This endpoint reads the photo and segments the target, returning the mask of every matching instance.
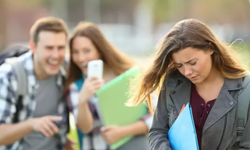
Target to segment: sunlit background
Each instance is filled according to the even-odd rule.
[[[3,50],[12,45],[21,44],[27,44],[29,37],[29,30],[34,21],[40,17],[52,15],[64,19],[67,23],[71,31],[79,21],[91,21],[97,24],[102,30],[108,39],[120,49],[128,54],[133,55],[146,56],[154,50],[155,45],[163,35],[167,33],[176,22],[186,18],[195,18],[203,21],[208,24],[220,39],[230,43],[238,39],[237,44],[249,45],[250,41],[249,32],[250,34],[250,2],[247,0],[211,0],[207,1],[195,0],[0,0],[0,50]]]
[[[90,21],[96,23],[101,29],[107,38],[122,51],[139,60],[143,60],[154,53],[156,45],[163,35],[167,33],[172,26],[177,22],[186,18],[195,18],[204,22],[209,25],[216,35],[223,41],[234,45],[241,56],[244,63],[249,66],[250,46],[250,0],[161,0],[0,0],[0,52],[14,45],[28,45],[29,37],[29,30],[33,23],[39,18],[45,16],[55,16],[64,19],[67,23],[71,32],[75,25],[80,21]]]

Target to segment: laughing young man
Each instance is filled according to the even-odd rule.
[[[32,27],[30,33],[31,38],[30,45],[31,50],[18,58],[18,59],[24,68],[27,79],[27,87],[17,87],[17,78],[13,70],[12,65],[6,63],[0,66],[0,145],[0,150],[62,150],[66,142],[66,135],[68,124],[66,120],[64,126],[58,126],[54,123],[56,122],[68,119],[68,113],[66,103],[62,96],[62,91],[65,74],[62,66],[65,58],[68,30],[65,22],[58,18],[50,17],[38,19]],[[22,100],[21,105],[16,108],[17,104],[16,95],[17,97],[17,88],[27,88],[28,90],[27,95],[24,96]],[[16,114],[18,108],[20,110],[17,116],[18,122],[13,121]]]

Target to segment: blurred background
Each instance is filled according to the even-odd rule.
[[[250,0],[211,0],[207,1],[195,0],[17,0],[0,0],[0,52],[13,45],[27,44],[29,40],[29,30],[32,25],[38,18],[51,15],[64,19],[67,23],[71,31],[79,21],[90,21],[96,23],[101,29],[109,40],[121,50],[130,55],[144,57],[152,53],[155,48],[156,43],[160,40],[163,35],[167,33],[172,26],[177,22],[186,18],[195,18],[203,21],[212,28],[212,29],[220,39],[226,42],[231,43],[235,41],[234,45],[241,45],[244,49],[248,49],[250,42]]]
[[[239,53],[243,62],[250,67],[249,57],[250,53],[250,0],[211,0],[207,1],[201,0],[0,0],[0,52],[14,45],[28,45],[29,37],[29,30],[32,25],[38,18],[46,16],[55,16],[63,19],[68,23],[70,33],[79,21],[90,21],[97,24],[108,39],[121,50],[137,60],[142,62],[154,53],[156,44],[173,26],[177,22],[183,19],[190,18],[195,18],[204,22],[209,25],[216,35],[223,41],[234,45]],[[75,133],[71,133],[71,137],[76,137]],[[72,119],[72,127],[75,125]]]

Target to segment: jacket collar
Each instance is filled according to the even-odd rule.
[[[225,78],[224,84],[219,94],[218,98],[217,98],[213,107],[207,118],[207,119],[203,128],[203,132],[204,132],[211,126],[228,112],[235,106],[237,102],[232,96],[229,91],[239,90],[243,88],[243,83],[241,78],[239,79],[229,79]],[[170,95],[177,110],[179,112],[182,107],[185,103],[185,105],[190,101],[191,87],[191,83],[188,79],[181,75],[176,75],[175,77],[171,77],[171,81],[172,79],[179,83],[176,88],[170,91]]]
[[[232,96],[230,91],[234,91],[241,90],[243,87],[242,82],[242,78],[238,79],[228,79],[226,78],[223,86],[215,102],[213,107],[208,116],[203,128],[203,135],[209,127],[210,127],[225,115],[236,106],[237,102],[237,99],[236,99]]]
[[[169,76],[168,82],[171,81],[169,82],[173,81],[173,83],[177,83],[177,85],[175,89],[170,92],[171,95],[176,98],[179,104],[178,107],[180,107],[180,108],[185,104],[190,101],[191,87],[191,81],[179,73],[175,73],[173,76],[173,74]],[[242,78],[238,79],[231,79],[225,78],[224,84],[221,90],[223,91],[224,90],[231,91],[235,90],[239,90],[243,88],[243,83]]]
[[[228,89],[229,90],[238,90],[243,88],[243,82],[242,78],[238,79],[231,79],[225,78],[225,81],[223,87]],[[189,80],[178,72],[178,71],[175,72],[168,77],[176,81],[179,81],[181,83],[190,82],[191,84],[190,80]]]
[[[175,84],[176,82],[177,84],[176,88],[170,91],[170,95],[176,108],[179,113],[183,105],[185,105],[190,101],[191,87],[191,82],[186,78],[182,76],[176,76],[172,78],[169,80],[173,80]]]

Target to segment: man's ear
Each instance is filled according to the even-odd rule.
[[[29,43],[31,50],[33,54],[35,53],[36,45],[34,41],[30,41]]]

